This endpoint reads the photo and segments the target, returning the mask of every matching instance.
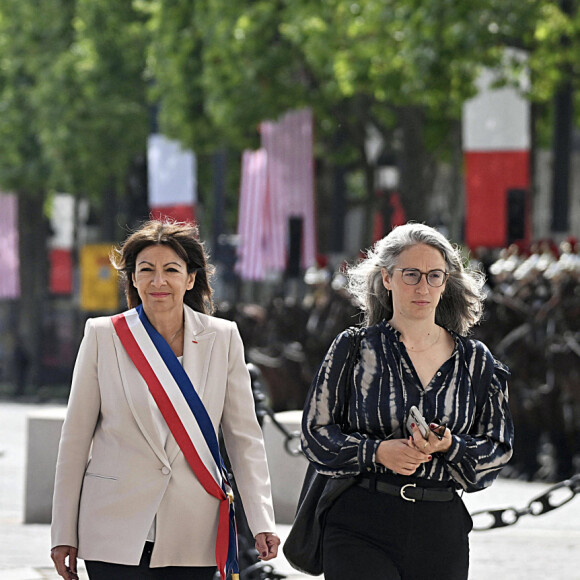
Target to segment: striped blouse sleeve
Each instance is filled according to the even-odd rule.
[[[347,403],[344,396],[348,385],[347,381],[352,381],[352,377],[348,377],[350,341],[349,333],[345,331],[336,338],[330,347],[311,385],[305,404],[302,422],[302,448],[306,456],[316,467],[320,473],[337,477],[356,475],[368,467],[373,467],[376,451],[380,442],[358,432],[350,432],[342,424],[346,414],[344,410]]]
[[[475,342],[473,369],[479,369],[472,376],[473,386],[476,392],[480,389],[486,390],[480,412],[476,412],[474,423],[468,434],[453,434],[453,442],[451,448],[445,453],[444,458],[451,476],[460,486],[468,492],[478,491],[491,485],[512,456],[514,431],[513,424],[508,404],[509,400],[507,379],[510,373],[505,366],[494,358],[488,349],[481,342]]]

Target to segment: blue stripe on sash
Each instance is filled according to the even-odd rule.
[[[153,326],[148,319],[141,303],[136,309],[140,319],[148,334],[176,382],[188,405],[194,415],[214,460],[216,464],[223,474],[224,465],[220,453],[218,440],[216,435],[210,418],[189,377],[183,367],[167,342],[163,337]]]

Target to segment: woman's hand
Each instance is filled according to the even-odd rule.
[[[272,559],[276,557],[278,553],[278,547],[280,544],[280,538],[275,533],[267,532],[256,534],[255,541],[255,547],[258,552],[260,560],[264,561]]]
[[[51,557],[54,563],[57,573],[66,580],[78,580],[79,578],[77,571],[77,548],[65,545],[60,545],[51,549]],[[66,561],[68,556],[68,567]]]
[[[401,439],[397,439],[382,441],[379,446],[376,453],[376,461],[396,473],[403,475],[412,475],[421,464],[431,460],[431,456],[417,449],[410,438],[409,440]]]
[[[427,455],[435,453],[444,453],[448,451],[452,443],[451,431],[443,426],[439,426],[435,424],[430,425],[431,430],[428,434],[428,439],[425,439],[416,425],[413,427],[412,436],[412,441],[415,449]],[[442,437],[441,439],[434,433],[438,433]]]

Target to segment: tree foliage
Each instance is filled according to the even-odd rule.
[[[22,198],[21,241],[27,262],[20,310],[28,317],[26,337],[40,324],[46,291],[46,227],[41,210],[50,191],[62,191],[98,199],[122,188],[135,157],[143,158],[153,116],[161,131],[198,153],[201,191],[211,190],[212,166],[207,162],[212,151],[228,149],[232,161],[243,147],[257,147],[259,122],[307,105],[315,111],[315,149],[320,170],[319,208],[332,208],[334,172],[359,184],[366,177],[367,215],[373,202],[373,164],[366,147],[369,125],[381,134],[388,154],[400,165],[402,197],[409,219],[427,219],[435,165],[442,158],[452,159],[458,171],[461,163],[460,122],[463,102],[475,93],[474,82],[483,66],[497,69],[500,83],[515,83],[523,66],[529,68],[531,83],[524,94],[536,104],[536,134],[550,144],[552,101],[560,90],[574,91],[577,120],[580,114],[580,13],[577,0],[287,0],[0,0],[0,190],[18,192]],[[505,47],[522,49],[529,55],[526,62],[508,56]],[[235,224],[235,184],[229,181],[230,212]],[[319,221],[329,221],[331,212],[319,211]],[[228,179],[237,177],[233,163]],[[103,207],[115,207],[109,196]],[[34,349],[40,353],[40,332]]]
[[[225,145],[234,150],[257,145],[259,123],[295,107],[310,106],[315,112],[318,157],[351,167],[369,169],[364,146],[370,122],[382,133],[388,146],[407,160],[403,165],[409,188],[424,188],[407,197],[419,199],[416,208],[424,207],[421,197],[429,193],[425,167],[458,144],[452,138],[465,100],[474,94],[474,80],[482,66],[497,68],[509,84],[524,65],[532,71],[528,98],[546,106],[565,81],[577,88],[580,23],[576,0],[473,0],[467,3],[448,0],[130,0],[121,2],[117,0],[0,0],[0,186],[20,190],[56,189],[99,194],[112,180],[121,181],[135,155],[144,151],[151,106],[163,131],[203,154]],[[526,65],[505,59],[504,47],[522,48],[530,54]],[[423,175],[423,181],[410,185],[415,175]],[[414,162],[411,149],[419,148]]]
[[[135,155],[143,153],[149,124],[144,82],[146,30],[141,13],[134,12],[130,2],[71,0],[0,0],[0,190],[19,194],[19,233],[21,265],[20,280],[23,291],[19,301],[18,331],[34,355],[30,381],[40,385],[44,379],[40,361],[46,346],[43,326],[48,310],[48,226],[44,211],[51,192],[59,191],[92,198],[95,202],[124,181],[130,164]]]
[[[256,144],[256,127],[264,118],[274,118],[288,109],[310,105],[315,111],[319,155],[356,168],[368,165],[364,146],[369,122],[379,129],[391,148],[403,150],[403,185],[416,190],[405,192],[417,219],[424,218],[425,199],[429,192],[428,165],[457,145],[452,128],[460,121],[463,102],[475,94],[474,82],[482,66],[497,68],[506,83],[514,81],[523,63],[505,58],[506,46],[529,50],[533,83],[527,96],[543,104],[550,101],[566,73],[576,75],[578,16],[567,16],[556,3],[543,0],[477,0],[461,3],[450,0],[320,0],[244,0],[154,1],[148,3],[153,41],[150,51],[151,76],[156,79],[155,94],[160,101],[162,122],[169,132],[197,149],[225,140],[240,147]],[[562,50],[562,36],[571,39]]]
[[[98,197],[113,179],[123,181],[132,157],[141,152],[150,126],[144,82],[146,31],[141,14],[134,11],[130,3],[110,0],[54,0],[43,2],[0,0],[0,105],[3,110],[0,128],[0,186],[21,192],[57,190]]]

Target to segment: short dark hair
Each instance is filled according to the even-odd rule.
[[[154,245],[164,245],[173,249],[180,258],[186,262],[188,273],[196,273],[195,283],[192,289],[186,291],[183,302],[200,313],[213,314],[214,306],[212,298],[213,292],[210,281],[215,269],[208,261],[208,256],[205,251],[204,244],[200,241],[198,227],[191,223],[166,220],[150,220],[145,223],[125,240],[120,247],[114,249],[111,255],[111,263],[121,274],[121,285],[124,291],[128,307],[133,308],[141,304],[141,299],[133,284],[132,275],[136,270],[136,260],[139,253],[147,247]]]

